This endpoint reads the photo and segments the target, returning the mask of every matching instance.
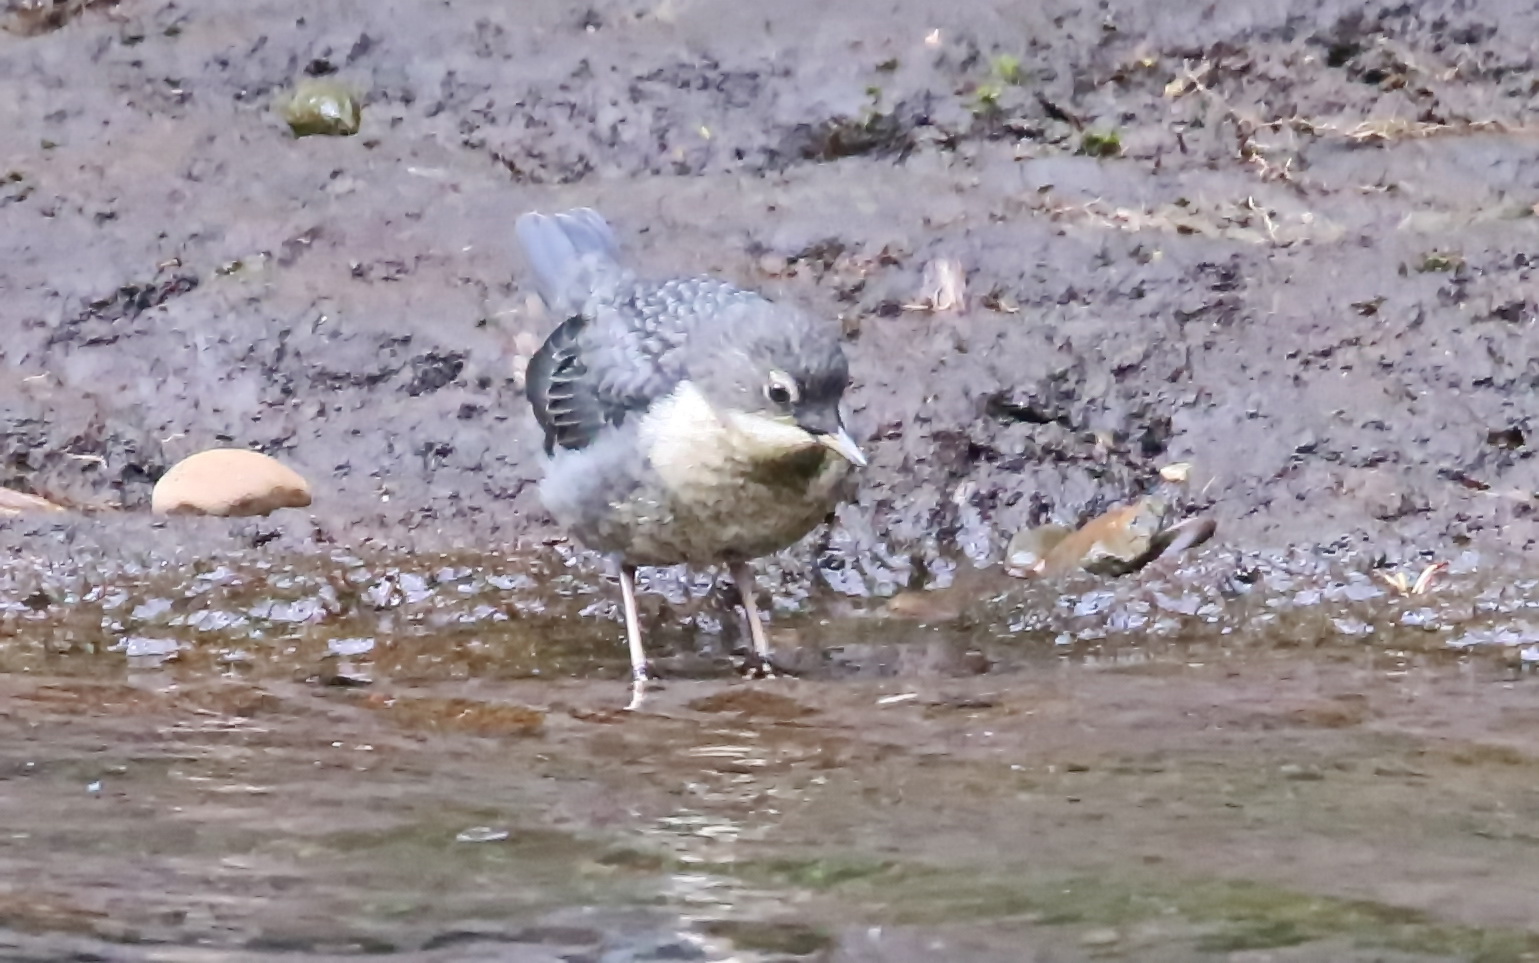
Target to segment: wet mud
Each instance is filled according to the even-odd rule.
[[[327,3],[9,2],[0,16],[0,483],[70,509],[0,520],[0,955],[17,960],[401,959],[422,960],[1523,960],[1539,959],[1533,814],[1534,510],[1535,216],[1533,10],[1511,2],[1281,5],[782,3],[759,11],[711,0]],[[744,639],[717,572],[648,572],[641,605],[665,684],[644,713],[625,715],[615,586],[549,523],[535,496],[537,433],[520,391],[521,368],[545,331],[509,229],[521,211],[597,206],[646,273],[712,272],[821,311],[845,328],[858,436],[872,458],[857,500],[806,542],[758,565],[789,679],[744,683],[734,676]],[[1210,541],[1119,578],[1073,570],[1022,582],[1002,573],[1011,539],[1028,526],[1075,527],[1146,496],[1217,525]],[[269,452],[310,480],[314,505],[260,519],[154,518],[152,484],[182,456],[226,444]],[[286,114],[298,85],[356,96],[360,121],[297,138]]]
[[[860,501],[836,537],[793,554],[805,579],[820,552],[861,568],[866,589],[926,580],[955,561],[998,562],[1010,534],[1028,523],[1077,524],[1156,485],[1160,466],[1190,461],[1189,506],[1213,511],[1226,537],[1250,546],[1319,545],[1403,554],[1470,542],[1519,551],[1531,540],[1534,469],[1526,429],[1534,306],[1528,294],[1534,201],[1524,9],[1427,3],[1366,11],[1313,3],[1177,13],[1138,6],[847,5],[781,4],[749,26],[714,2],[599,3],[578,14],[565,4],[343,5],[11,4],[0,72],[4,101],[5,468],[0,482],[81,507],[140,509],[168,463],[211,444],[254,446],[294,464],[317,487],[316,516],[335,533],[431,547],[502,546],[553,535],[532,491],[534,429],[517,387],[520,365],[545,331],[507,229],[519,211],[585,202],[606,211],[645,272],[714,271],[840,318],[852,340],[859,428],[874,461]],[[365,116],[357,136],[293,138],[282,113],[293,85],[318,76],[358,92]],[[957,260],[971,292],[964,313],[917,312],[927,263]]]

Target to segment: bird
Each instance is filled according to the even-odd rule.
[[[844,397],[851,377],[839,327],[828,320],[709,275],[644,279],[622,264],[614,231],[597,211],[585,207],[552,214],[531,211],[516,218],[515,233],[548,314],[560,320],[528,362],[524,391],[543,436],[544,471],[537,490],[548,513],[581,544],[606,556],[618,570],[632,678],[630,709],[641,707],[649,677],[634,588],[638,566],[725,565],[738,590],[752,641],[751,665],[772,675],[771,650],[755,599],[751,560],[788,548],[823,522],[846,497],[868,460],[847,429]]]

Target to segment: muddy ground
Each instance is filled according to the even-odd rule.
[[[1531,284],[1539,174],[1531,159],[1533,11],[1515,4],[1149,6],[781,3],[746,22],[726,3],[174,4],[93,3],[59,28],[13,12],[0,57],[4,322],[3,483],[88,506],[144,507],[152,481],[177,457],[220,442],[257,447],[293,463],[315,483],[322,533],[433,547],[502,546],[551,534],[531,488],[533,429],[516,384],[519,353],[544,332],[508,230],[519,211],[586,203],[604,210],[647,272],[714,271],[840,317],[852,337],[858,416],[874,466],[835,548],[880,577],[873,555],[930,563],[957,554],[997,560],[1006,536],[1027,521],[1074,521],[1149,487],[1162,464],[1192,462],[1191,501],[1210,506],[1231,545],[1368,547],[1396,556],[1467,543],[1522,551],[1534,536],[1529,400],[1536,378]],[[291,140],[272,102],[303,74],[333,74],[365,93],[364,127],[358,137]],[[960,317],[915,313],[924,263],[938,256],[962,261],[973,298]]]
[[[605,2],[9,2],[0,50],[0,483],[71,505],[71,514],[0,519],[0,689],[0,956],[201,960],[389,952],[436,960],[842,959],[1036,959],[1535,960],[1532,718],[1534,446],[1539,261],[1536,9],[1515,2],[1137,4]],[[849,335],[858,434],[873,464],[834,526],[759,567],[777,603],[776,646],[804,678],[750,689],[731,681],[732,622],[707,573],[653,573],[643,603],[669,683],[649,715],[615,719],[623,666],[611,585],[549,526],[534,493],[536,433],[518,385],[522,362],[546,330],[509,228],[521,211],[597,206],[645,273],[713,272],[824,312]],[[1129,578],[1023,586],[998,574],[1006,541],[1028,523],[1073,524],[1155,488],[1174,463],[1191,464],[1177,509],[1217,519],[1215,542]],[[150,486],[179,457],[221,443],[271,452],[311,480],[315,506],[261,520],[151,519]],[[350,83],[365,101],[358,136],[292,138],[274,103],[307,74]],[[925,265],[946,257],[967,271],[965,311],[922,311]],[[1400,597],[1379,576],[1451,562],[1430,596]]]

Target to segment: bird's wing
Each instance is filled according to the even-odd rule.
[[[616,422],[605,405],[601,383],[590,372],[592,317],[586,306],[600,288],[609,293],[629,277],[617,261],[617,245],[610,227],[597,212],[584,208],[548,215],[532,212],[519,216],[514,231],[532,268],[546,308],[564,318],[530,361],[526,375],[526,395],[543,430],[545,453],[553,455],[555,448],[580,449],[590,444],[606,425]]]
[[[671,393],[686,375],[685,345],[702,323],[727,323],[726,308],[763,301],[755,295],[709,277],[653,282],[624,281],[588,303],[583,315],[571,317],[555,329],[529,365],[525,389],[545,434],[547,453],[555,448],[582,449],[605,431],[622,425],[628,417],[647,411],[653,403]]]
[[[689,364],[685,356],[720,348],[722,336],[736,325],[743,309],[767,303],[758,295],[712,277],[696,277],[628,283],[614,289],[613,296],[593,305],[593,328],[583,337],[590,346],[587,365],[606,416],[617,426],[629,414],[642,412],[673,391],[686,376]],[[708,339],[703,345],[695,342],[700,338]]]
[[[573,315],[553,330],[527,367],[526,394],[545,435],[545,450],[586,448],[604,431],[622,425],[627,417],[646,411],[652,403],[672,391],[683,376],[684,367],[680,352],[686,328],[663,321],[649,298],[650,284],[616,291],[614,299],[588,304],[586,313]]]
[[[574,315],[558,326],[531,359],[526,372],[526,394],[538,423],[544,432],[544,448],[547,455],[553,454],[556,447],[575,449],[586,447],[603,429],[607,421],[585,361],[581,336],[589,320],[580,315]]]

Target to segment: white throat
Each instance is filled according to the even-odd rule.
[[[711,476],[733,475],[819,445],[816,437],[798,426],[779,419],[752,413],[719,411],[690,382],[683,382],[668,396],[654,404],[640,425],[640,440],[653,465],[671,489],[698,485]]]

